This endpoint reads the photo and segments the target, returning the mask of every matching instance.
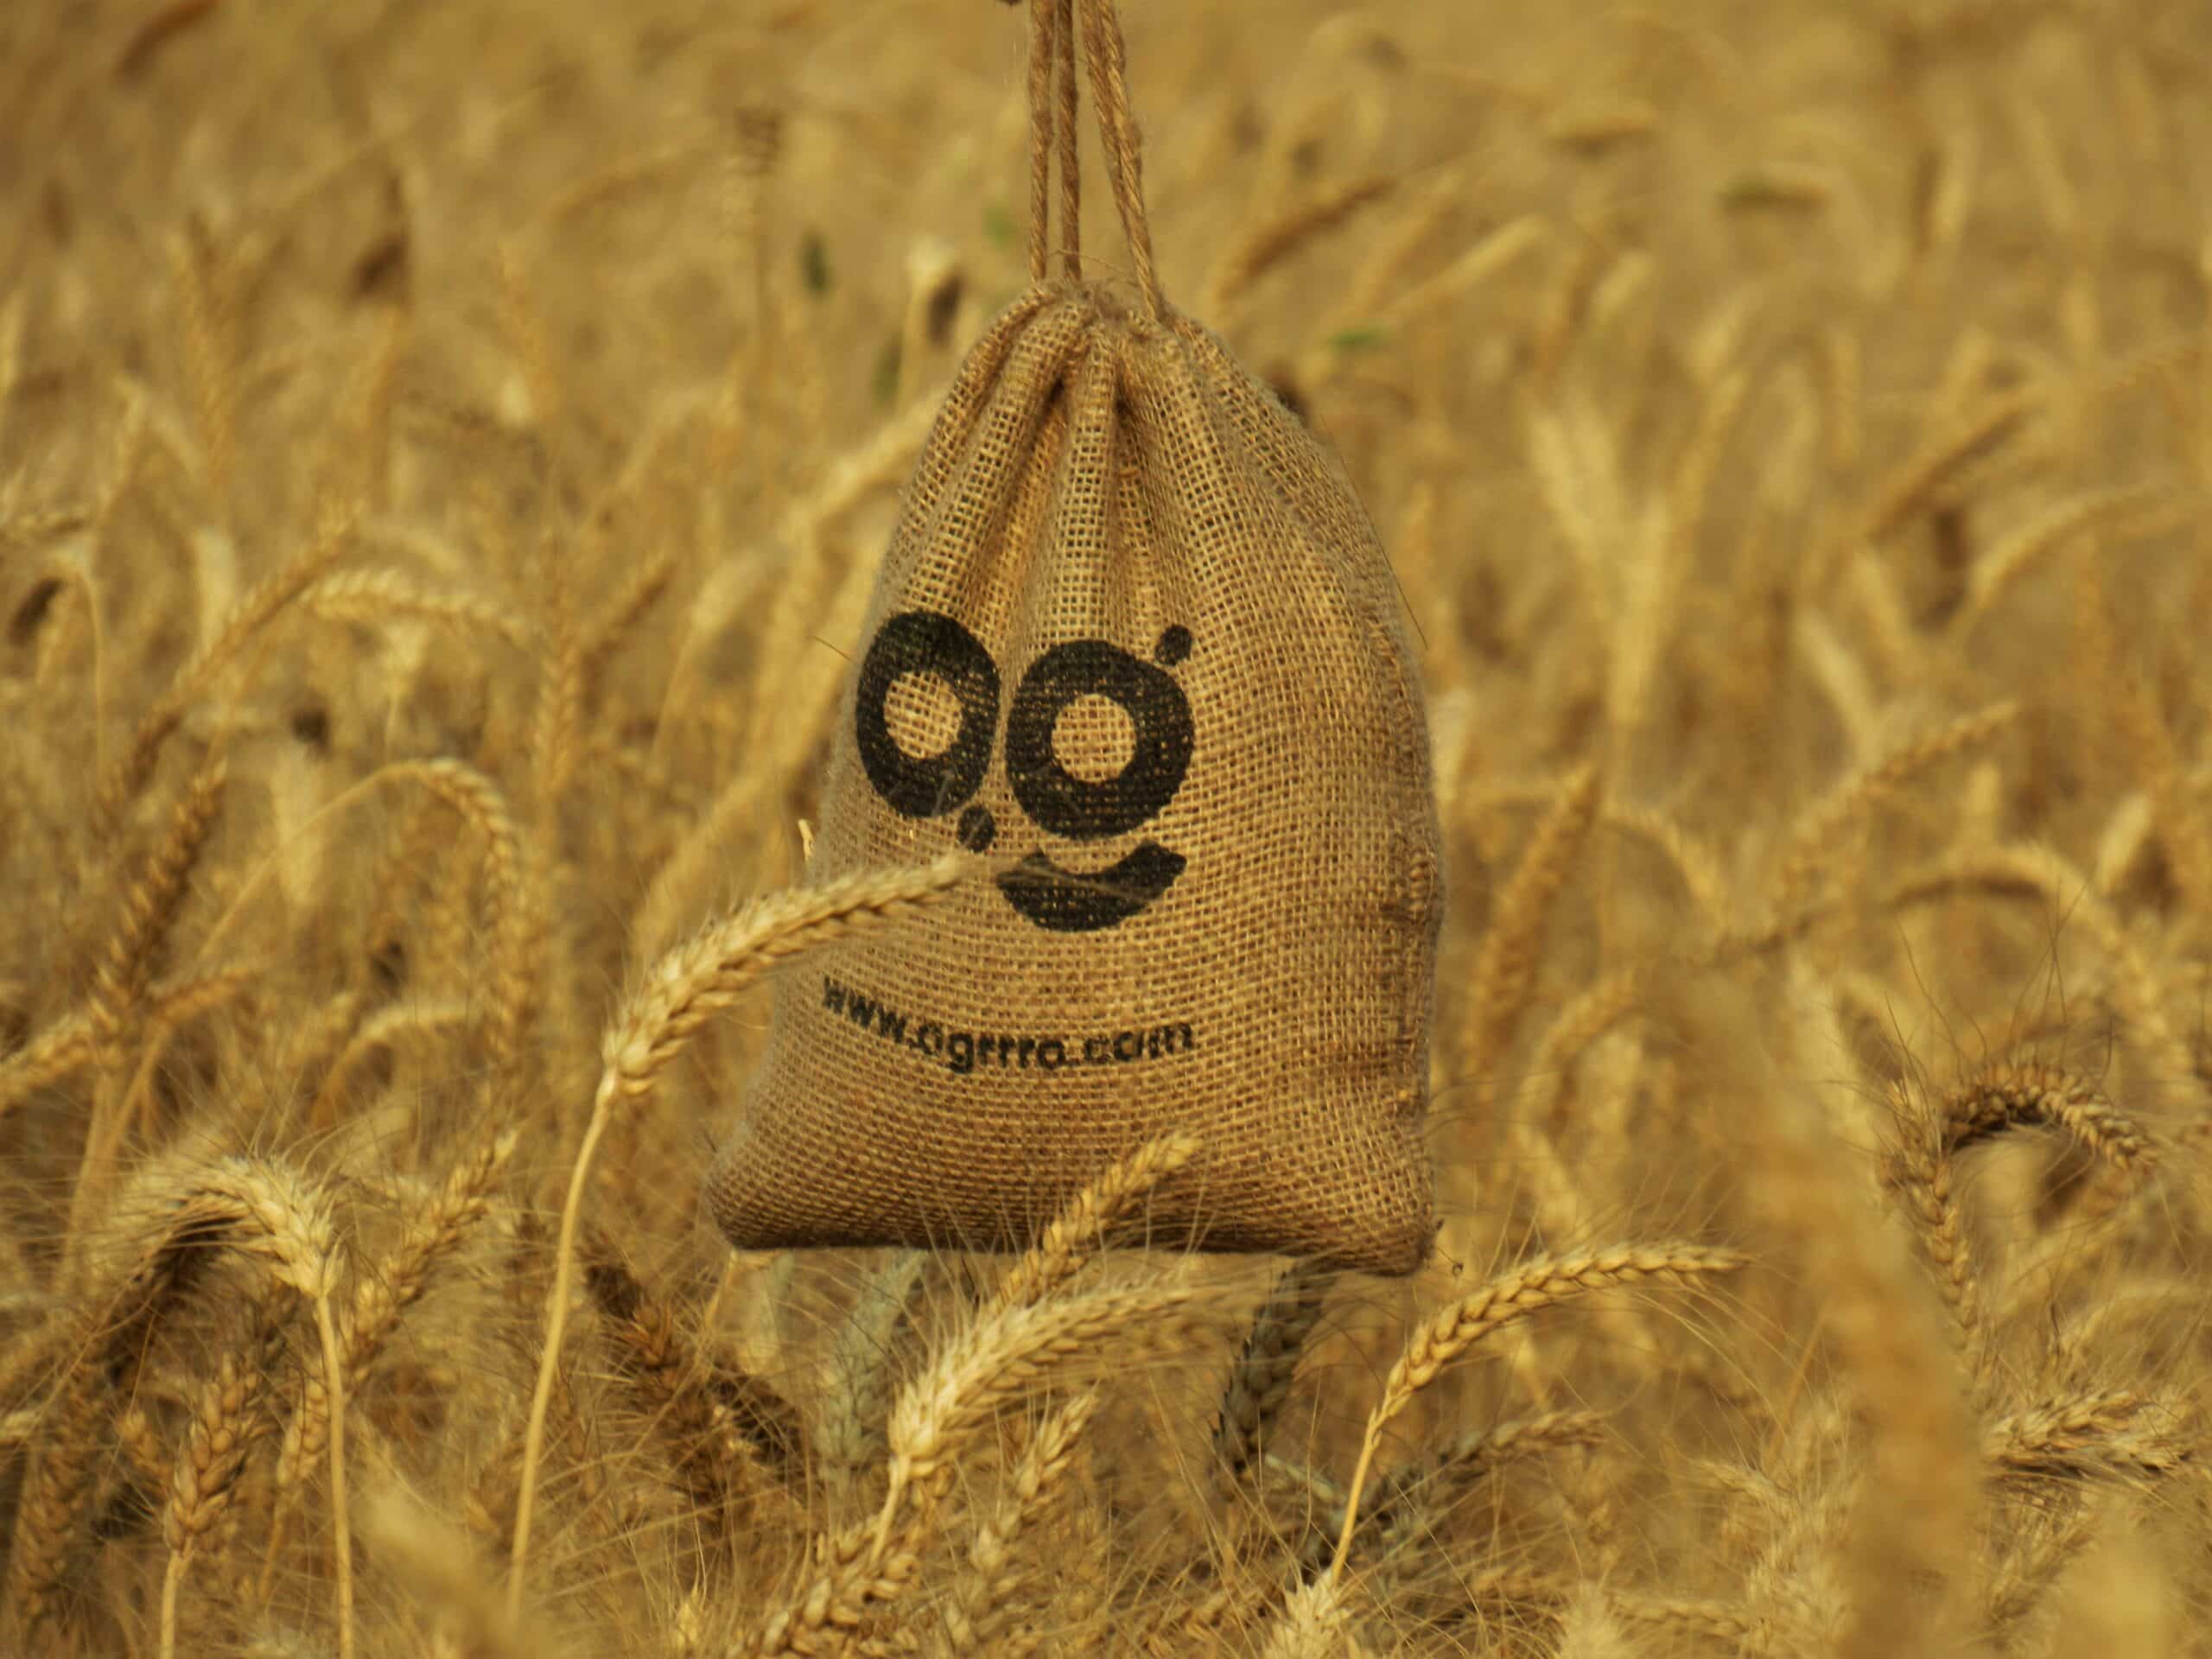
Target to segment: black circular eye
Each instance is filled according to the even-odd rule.
[[[1007,719],[1006,750],[1009,783],[1024,811],[1047,832],[1080,840],[1105,838],[1134,829],[1160,811],[1175,795],[1185,774],[1193,747],[1191,709],[1180,688],[1167,672],[1101,640],[1077,640],[1054,647],[1036,661],[1017,687]],[[1134,731],[1132,753],[1119,773],[1103,780],[1087,781],[1067,770],[1054,751],[1054,730],[1060,717],[1079,697],[1109,698],[1128,715]]]
[[[894,810],[907,817],[931,817],[958,809],[975,792],[988,769],[997,720],[1000,688],[997,670],[982,645],[952,618],[928,611],[912,611],[894,617],[880,630],[861,665],[857,689],[855,732],[862,764],[874,789]],[[918,758],[902,751],[887,725],[887,705],[893,685],[907,676],[931,676],[950,690],[960,707],[960,724],[951,743],[938,753]]]

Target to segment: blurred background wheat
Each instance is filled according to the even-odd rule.
[[[897,491],[958,353],[1026,278],[1021,13],[971,0],[16,3],[0,27],[0,1356],[1,1627],[9,1652],[541,1656],[817,1652],[2161,1655],[2205,1652],[2212,1032],[2212,13],[2193,0],[1685,0],[1673,6],[1128,0],[1130,61],[1166,284],[1338,447],[1389,548],[1424,652],[1451,880],[1429,1134],[1447,1215],[1431,1269],[1405,1285],[1095,1245],[1199,1147],[1134,1148],[1024,1262],[909,1252],[737,1258],[697,1219],[697,1182],[759,1039],[760,942],[926,899],[927,878],[750,912],[655,982],[645,969],[737,902],[799,882],[814,773]],[[645,1044],[599,1089],[606,1030]]]

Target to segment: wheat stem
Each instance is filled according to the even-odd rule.
[[[713,1014],[734,1003],[747,988],[776,965],[804,951],[905,915],[950,895],[974,868],[974,860],[951,855],[915,870],[868,873],[760,900],[663,957],[608,1031],[603,1047],[604,1067],[592,1112],[571,1170],[556,1246],[554,1284],[549,1295],[539,1368],[525,1433],[506,1602],[509,1618],[519,1618],[546,1420],[574,1291],[576,1233],[592,1161],[618,1105],[636,1103],[650,1094],[657,1077]]]
[[[1681,1283],[1699,1276],[1732,1272],[1747,1259],[1735,1251],[1673,1243],[1656,1246],[1622,1246],[1560,1258],[1541,1258],[1481,1287],[1419,1326],[1385,1380],[1382,1397],[1370,1415],[1349,1491],[1329,1577],[1341,1574],[1357,1525],[1361,1496],[1384,1428],[1443,1368],[1484,1337],[1535,1312],[1586,1292],[1651,1280]]]

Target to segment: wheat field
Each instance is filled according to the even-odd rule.
[[[1390,552],[1423,657],[1449,885],[1427,1130],[1444,1220],[1432,1265],[1407,1282],[1141,1247],[1146,1195],[1205,1151],[1181,1136],[1130,1149],[1020,1259],[911,1250],[737,1256],[699,1217],[698,1185],[765,1033],[761,976],[811,941],[927,905],[964,865],[804,886],[817,772],[899,488],[962,348],[1027,280],[1022,13],[980,0],[460,1],[16,0],[0,28],[0,1651],[143,1656],[957,1654],[2152,1656],[2212,1652],[2212,14],[2192,0],[1681,0],[1670,6],[1124,0],[1162,282],[1337,446]],[[1093,268],[1115,270],[1103,193],[1091,193]]]

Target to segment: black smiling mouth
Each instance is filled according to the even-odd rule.
[[[1052,931],[1083,932],[1110,927],[1132,917],[1158,899],[1178,878],[1187,863],[1184,856],[1147,839],[1113,864],[1096,872],[1066,871],[1040,851],[1031,853],[1016,866],[997,876],[997,885],[1013,908],[1034,924]]]

